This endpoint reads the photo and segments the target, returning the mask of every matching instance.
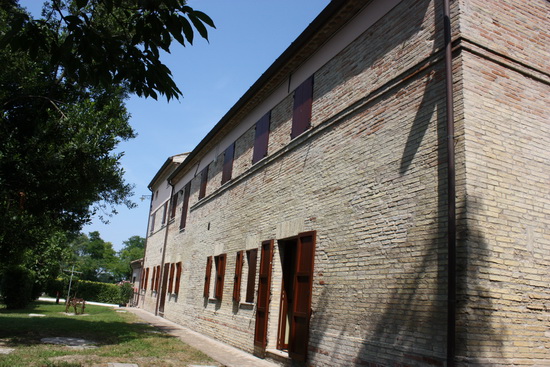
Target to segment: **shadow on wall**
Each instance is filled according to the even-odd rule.
[[[379,302],[379,313],[370,312],[359,319],[355,316],[346,323],[331,323],[331,319],[340,316],[331,314],[331,302],[354,304],[353,298],[331,301],[329,284],[323,287],[319,296],[313,320],[315,343],[320,346],[316,352],[319,360],[328,361],[333,365],[376,366],[444,366],[446,357],[447,299],[447,187],[445,107],[443,62],[440,61],[431,75],[422,77],[427,80],[420,105],[412,123],[402,155],[398,170],[401,177],[423,174],[415,171],[418,164],[437,166],[436,185],[435,193],[423,192],[424,196],[436,195],[436,212],[430,215],[435,221],[425,224],[417,224],[416,228],[427,234],[424,238],[408,241],[409,250],[420,254],[413,259],[408,259],[407,271],[396,274],[383,295],[355,293],[365,299],[372,297],[367,302]],[[495,308],[491,301],[490,290],[479,281],[479,269],[476,265],[486,263],[488,245],[480,231],[466,221],[467,214],[478,211],[476,198],[466,202],[457,221],[459,234],[457,246],[458,250],[457,361],[472,365],[481,364],[486,348],[468,349],[467,345],[487,345],[493,358],[503,358],[499,348],[503,343],[502,336],[506,328],[493,326],[492,317]],[[437,162],[423,162],[424,156],[418,156],[429,127],[434,127],[434,120],[437,125]],[[435,34],[442,34],[442,5],[435,1]],[[350,355],[350,350],[355,350],[351,341],[357,337],[362,339],[361,348],[355,356]],[[322,347],[324,339],[331,340],[333,347]],[[468,328],[475,329],[477,334],[469,336]],[[418,16],[420,25],[423,14],[413,13]],[[412,33],[419,30],[411,27]],[[351,292],[355,285],[349,285]],[[391,277],[392,266],[388,270]]]
[[[487,277],[479,274],[488,267],[490,252],[489,246],[481,230],[476,227],[474,221],[468,218],[477,217],[481,210],[481,198],[474,196],[467,196],[464,206],[457,218],[458,227],[457,242],[457,358],[457,365],[472,366],[485,366],[489,364],[487,358],[498,360],[504,358],[502,351],[504,340],[503,336],[508,335],[507,328],[502,324],[497,324],[492,321],[492,315],[497,307],[492,303],[493,296],[488,284],[481,281]]]

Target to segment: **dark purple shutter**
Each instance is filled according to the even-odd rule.
[[[268,152],[269,134],[271,111],[265,115],[256,123],[255,134],[255,139],[254,144],[252,164],[254,164],[263,158],[266,157]]]
[[[313,75],[307,79],[295,90],[294,97],[294,102],[292,126],[291,139],[293,139],[301,134],[310,128],[312,108],[313,82]]]
[[[233,166],[234,154],[235,143],[232,143],[226,150],[224,155],[224,159],[222,177],[222,181],[221,183],[222,185],[231,179]]]
[[[201,199],[206,196],[206,189],[207,185],[208,177],[209,166],[207,166],[202,170],[201,177],[201,181],[200,185],[199,194],[198,198]]]
[[[171,208],[170,219],[172,219],[175,217],[176,213],[178,197],[178,193],[175,193],[172,197],[171,204]]]
[[[180,229],[184,229],[186,225],[186,221],[187,217],[189,200],[190,194],[190,182],[185,185],[184,189],[184,193],[182,210],[182,214],[180,224]]]

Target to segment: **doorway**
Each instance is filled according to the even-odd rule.
[[[279,241],[279,249],[281,258],[282,280],[279,314],[277,341],[276,349],[288,352],[288,347],[290,338],[292,321],[293,301],[294,296],[293,287],[293,281],[295,274],[296,250],[297,239],[293,239],[289,240],[283,240]]]

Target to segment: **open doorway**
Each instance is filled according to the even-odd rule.
[[[288,352],[288,348],[292,323],[293,299],[294,295],[293,288],[293,281],[295,274],[296,248],[297,239],[291,239],[289,240],[283,240],[279,241],[279,250],[281,259],[282,277],[278,327],[277,340],[277,349]]]

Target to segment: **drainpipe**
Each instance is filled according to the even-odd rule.
[[[166,249],[167,244],[168,232],[170,222],[169,218],[170,216],[170,212],[171,208],[169,206],[167,209],[167,217],[165,218],[166,222],[165,227],[165,233],[163,245],[161,264],[160,270],[159,289],[157,296],[156,304],[155,309],[155,315],[159,316],[158,315],[159,311],[160,298],[163,296],[160,294],[165,292],[165,289],[163,289],[162,285],[164,281],[164,272],[165,274],[164,268]],[[172,204],[172,200],[174,192],[174,185],[170,182],[171,189],[168,203]]]
[[[447,232],[448,250],[448,294],[447,317],[447,367],[451,367],[455,366],[456,344],[456,195],[455,172],[454,129],[454,114],[453,91],[451,22],[450,11],[450,0],[444,0],[444,19],[445,67],[446,101],[447,150],[447,183],[448,217],[447,222],[448,228]]]

